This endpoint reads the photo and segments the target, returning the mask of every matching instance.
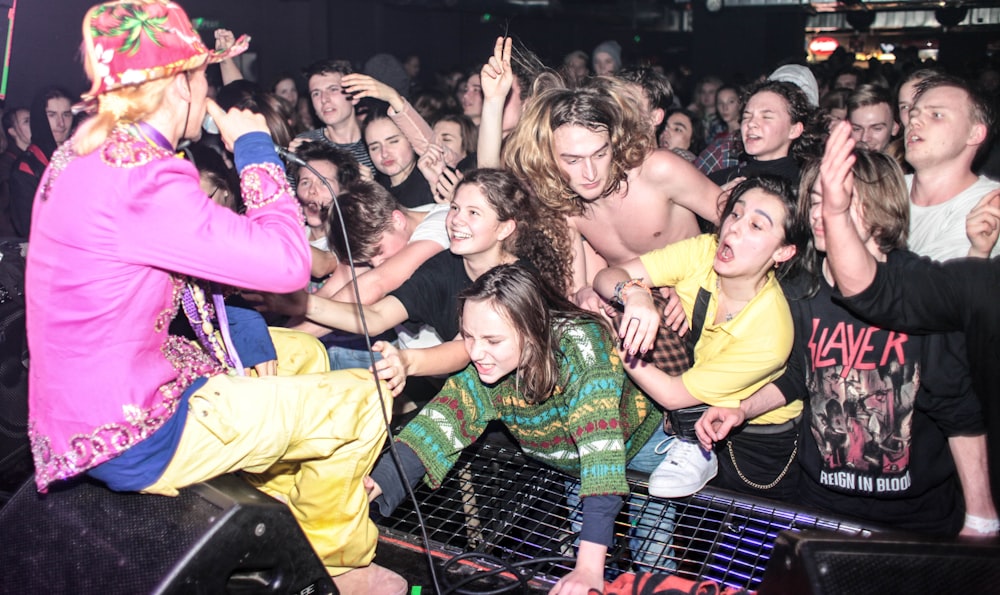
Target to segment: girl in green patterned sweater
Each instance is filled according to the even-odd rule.
[[[481,435],[490,421],[501,420],[520,444],[525,453],[581,480],[579,494],[582,499],[582,523],[576,567],[556,584],[552,594],[585,593],[591,588],[602,590],[607,547],[612,541],[614,519],[629,492],[625,465],[660,431],[663,413],[627,379],[610,329],[599,318],[572,305],[520,264],[508,264],[491,269],[460,295],[460,329],[472,363],[463,371],[451,377],[441,391],[396,437],[406,476],[414,485],[422,476],[431,487],[438,487],[461,453]],[[372,473],[371,497],[383,515],[389,515],[404,496],[404,485],[391,459],[383,458]]]

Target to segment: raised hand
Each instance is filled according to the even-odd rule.
[[[387,102],[397,112],[402,111],[405,106],[402,98],[396,90],[388,85],[370,76],[358,73],[353,73],[343,76],[341,82],[344,92],[351,96],[353,104],[357,104],[362,98],[370,97]]]
[[[463,174],[459,171],[445,168],[442,172],[434,189],[434,198],[437,203],[450,203],[454,194],[455,188],[460,180],[464,178]]]
[[[984,258],[989,258],[1000,234],[1000,190],[994,190],[983,197],[979,202],[969,213],[966,220],[966,230],[971,246],[968,256]]]
[[[513,85],[513,75],[510,61],[512,41],[509,37],[498,37],[495,44],[494,52],[483,67],[481,71],[481,82],[484,100],[494,99],[505,100]]]
[[[417,166],[419,170],[431,188],[435,188],[441,175],[445,168],[444,148],[431,142],[427,147],[423,155],[418,159]],[[435,199],[438,197],[435,192]]]
[[[214,100],[208,99],[206,105],[208,114],[212,117],[217,126],[226,149],[232,152],[235,141],[242,135],[252,132],[264,132],[270,135],[264,115],[254,113],[248,110],[243,110],[233,107],[226,113]]]
[[[844,213],[849,209],[854,187],[854,178],[852,170],[855,160],[853,153],[855,142],[851,137],[851,127],[848,121],[843,121],[833,127],[826,144],[820,168],[819,179],[822,196],[824,214],[834,215]]]

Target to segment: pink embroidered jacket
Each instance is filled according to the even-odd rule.
[[[27,326],[30,355],[29,430],[39,490],[44,492],[51,482],[76,475],[112,458],[153,434],[175,410],[178,397],[196,377],[221,372],[219,365],[190,341],[167,335],[168,325],[178,310],[180,283],[174,272],[247,289],[288,292],[307,286],[311,254],[302,231],[301,213],[278,164],[247,165],[240,174],[248,211],[244,217],[214,203],[200,190],[198,173],[192,164],[117,128],[100,147],[86,156],[73,156],[69,142],[57,151],[40,184],[34,208],[26,277]]]

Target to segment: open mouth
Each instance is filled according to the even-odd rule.
[[[724,243],[718,247],[716,256],[719,261],[725,263],[731,262],[734,258],[734,254],[732,248],[728,244]]]

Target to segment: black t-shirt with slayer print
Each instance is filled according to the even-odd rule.
[[[971,434],[982,431],[981,413],[971,386],[961,337],[941,335],[919,336],[882,329],[852,315],[833,300],[833,289],[823,281],[817,295],[807,300],[790,300],[796,329],[796,341],[786,374],[776,383],[788,396],[792,391],[805,395],[798,459],[801,467],[800,492],[802,504],[907,530],[945,534],[957,533],[963,522],[963,505],[947,437],[957,433]]]

